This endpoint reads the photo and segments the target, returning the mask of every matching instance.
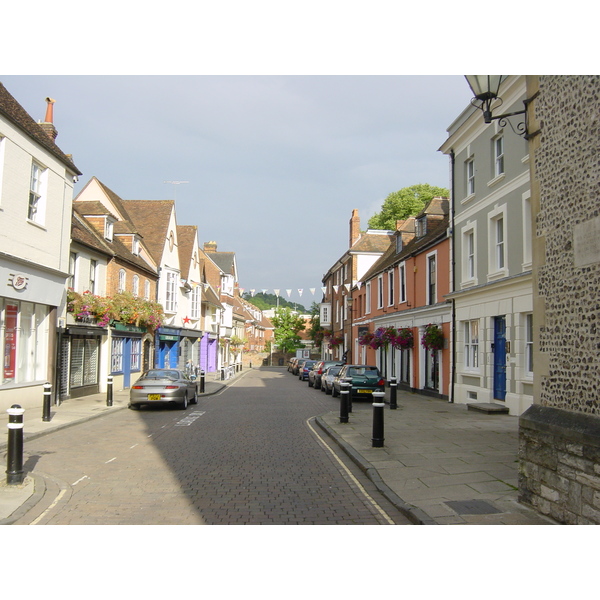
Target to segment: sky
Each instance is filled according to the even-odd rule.
[[[348,248],[349,222],[353,208],[359,210],[362,230],[389,193],[420,182],[449,188],[449,160],[438,149],[447,136],[446,128],[469,104],[470,92],[464,76],[292,75],[13,75],[0,77],[0,81],[36,121],[45,119],[46,97],[54,98],[54,123],[58,131],[56,142],[83,174],[75,187],[75,194],[94,176],[124,199],[175,200],[177,223],[198,226],[199,243],[216,240],[219,250],[236,252],[240,288],[259,292],[265,289],[306,307],[321,300],[322,276]]]

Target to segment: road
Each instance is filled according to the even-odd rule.
[[[137,411],[123,410],[27,442],[25,446],[26,469],[45,474],[52,494],[17,524],[93,525],[144,524],[409,524],[408,520],[381,496],[367,478],[319,430],[311,417],[339,409],[339,401],[311,388],[283,369],[263,369],[248,370],[222,392],[202,399],[185,411],[153,407]]]

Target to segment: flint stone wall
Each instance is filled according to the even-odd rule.
[[[534,357],[535,391],[534,404],[520,418],[520,499],[563,523],[600,523],[600,405],[598,393],[600,356],[600,76],[539,76],[539,95],[533,103],[535,125],[540,131],[529,147],[534,162],[532,172],[532,206],[534,210],[534,243],[533,248],[535,353]]]

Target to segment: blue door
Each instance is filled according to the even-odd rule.
[[[494,364],[493,385],[494,399],[498,400],[505,401],[506,391],[506,320],[504,316],[494,317],[494,345],[493,350]]]

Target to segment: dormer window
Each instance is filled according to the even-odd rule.
[[[396,252],[397,254],[403,251],[403,241],[401,233],[396,236]]]
[[[134,235],[132,242],[132,254],[136,256],[139,256],[140,252],[140,241],[138,237]]]
[[[113,241],[114,227],[114,219],[109,218],[111,217],[106,217],[105,220],[104,235],[105,239],[112,242]]]
[[[424,217],[419,219],[416,222],[416,236],[420,238],[427,234],[427,221],[426,217]]]

